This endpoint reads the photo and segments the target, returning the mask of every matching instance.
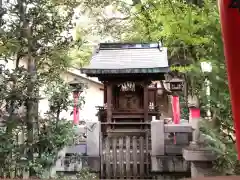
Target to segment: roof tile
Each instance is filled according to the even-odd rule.
[[[151,68],[168,67],[167,52],[167,48],[162,48],[161,52],[158,48],[148,48],[144,49],[121,49],[105,50],[101,50],[92,57],[91,61],[89,66],[83,68],[86,69],[127,69],[132,68],[130,69],[141,68]]]

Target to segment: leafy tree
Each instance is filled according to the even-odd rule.
[[[50,105],[49,112],[43,117],[38,116],[38,117],[34,123],[33,140],[31,145],[29,146],[27,139],[28,130],[27,127],[27,120],[25,104],[29,98],[27,94],[28,88],[28,73],[26,69],[22,68],[18,68],[10,72],[7,70],[3,71],[0,85],[1,89],[0,94],[1,116],[2,122],[1,120],[0,138],[1,142],[0,151],[0,162],[2,171],[0,176],[5,177],[22,177],[22,172],[25,168],[26,172],[30,167],[34,171],[35,175],[41,177],[49,172],[51,167],[53,166],[58,157],[57,156],[58,152],[64,147],[73,144],[74,134],[71,122],[65,119],[61,119],[59,115],[63,110],[67,110],[69,106],[72,106],[72,101],[69,96],[71,95],[71,88],[61,80],[54,81],[50,82],[55,86],[49,86],[43,95],[47,97]],[[34,155],[32,160],[29,161],[28,156],[29,150],[31,147]],[[84,99],[81,97],[79,100],[80,105],[82,104]],[[39,86],[43,84],[38,80]]]
[[[1,82],[1,102],[2,108],[1,115],[5,119],[4,128],[1,133],[2,144],[1,149],[1,157],[3,157],[1,165],[4,171],[5,175],[10,176],[10,172],[17,172],[10,168],[20,168],[19,162],[22,158],[26,158],[25,165],[30,171],[30,176],[36,175],[39,171],[39,163],[43,158],[43,153],[54,156],[59,149],[70,140],[66,140],[70,126],[59,119],[58,114],[67,106],[68,98],[66,86],[60,88],[60,95],[64,95],[64,101],[58,96],[50,97],[52,107],[61,101],[61,105],[51,109],[51,115],[43,121],[38,115],[39,90],[44,84],[53,83],[59,84],[59,76],[71,63],[71,59],[69,55],[69,49],[78,47],[82,44],[81,40],[74,41],[72,37],[72,31],[74,27],[74,21],[73,17],[75,8],[79,3],[73,0],[69,1],[41,0],[19,0],[15,1],[1,1],[0,12],[1,10],[0,45],[0,58],[6,61],[14,61],[16,65],[14,70],[7,70],[3,72],[3,82]],[[24,134],[25,139],[19,144],[15,137],[20,133]],[[27,65],[21,68],[20,62],[26,61]],[[48,165],[42,165],[42,168],[48,168]],[[20,116],[18,112],[23,109]],[[44,146],[44,142],[49,147]],[[48,149],[45,153],[46,147]]]
[[[76,67],[81,67],[89,63],[89,60],[95,47],[98,43],[103,41],[108,42],[118,41],[122,40],[122,36],[128,27],[129,23],[130,15],[129,16],[130,11],[134,4],[134,3],[126,1],[116,1],[108,0],[106,1],[100,0],[96,1],[81,1],[79,6],[76,8],[75,21],[76,26],[74,30],[74,39],[84,42],[80,49],[73,48],[70,52],[70,56],[73,60],[72,65]]]
[[[209,79],[211,83],[211,95],[210,97],[211,109],[213,116],[211,121],[207,121],[207,125],[204,125],[203,131],[209,143],[208,144],[214,149],[218,156],[216,163],[216,167],[226,173],[236,173],[237,166],[233,123],[226,71],[223,52],[223,46],[221,36],[219,14],[217,4],[214,0],[208,0],[190,3],[189,1],[156,1],[148,0],[135,5],[133,11],[142,13],[136,14],[131,13],[131,24],[130,31],[125,32],[125,41],[131,41],[142,42],[157,41],[161,40],[168,48],[169,52],[170,64],[178,63],[183,64],[191,64],[191,70],[184,73],[188,88],[188,93],[199,97],[203,113],[205,110],[207,102],[204,81],[205,77]],[[200,64],[203,61],[211,62],[213,68],[212,72],[207,74],[202,72]]]

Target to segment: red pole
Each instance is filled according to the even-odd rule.
[[[177,96],[173,96],[172,99],[172,106],[173,116],[173,120],[174,124],[179,124],[180,122],[180,110],[179,101],[179,97]]]
[[[240,104],[240,94],[239,96],[240,82],[239,75],[240,75],[239,71],[240,65],[240,10],[239,12],[240,7],[231,8],[230,6],[232,2],[235,2],[232,0],[219,0],[220,17],[222,30],[222,36],[224,44],[224,51],[226,62],[228,75],[230,95],[231,95],[232,111],[233,115],[236,134],[237,147],[238,153],[238,160],[240,160]],[[235,5],[240,6],[240,4],[236,1]]]
[[[177,96],[173,96],[172,99],[172,106],[173,116],[173,120],[174,124],[180,124],[180,110],[179,101],[179,97]],[[174,144],[176,144],[176,134],[174,134]]]
[[[79,107],[78,109],[77,104],[79,97],[80,93],[76,91],[73,92],[74,103],[73,118],[73,123],[74,125],[78,125],[79,123]]]

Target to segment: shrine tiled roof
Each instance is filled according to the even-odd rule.
[[[165,73],[169,71],[168,61],[167,56],[167,47],[160,47],[158,43],[148,44],[132,44],[110,43],[101,44],[95,54],[93,54],[92,58],[89,65],[81,69],[81,72],[87,74],[108,74],[129,73]]]

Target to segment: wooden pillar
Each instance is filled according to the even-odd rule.
[[[155,112],[156,109],[155,108],[158,104],[157,103],[157,94],[158,88],[157,83],[155,83],[155,87],[154,96],[154,107],[155,105],[154,110]]]
[[[148,85],[146,82],[144,85],[144,122],[147,122],[148,120],[148,107],[149,109],[148,104]]]
[[[111,122],[112,118],[112,84],[107,84],[107,122]]]

